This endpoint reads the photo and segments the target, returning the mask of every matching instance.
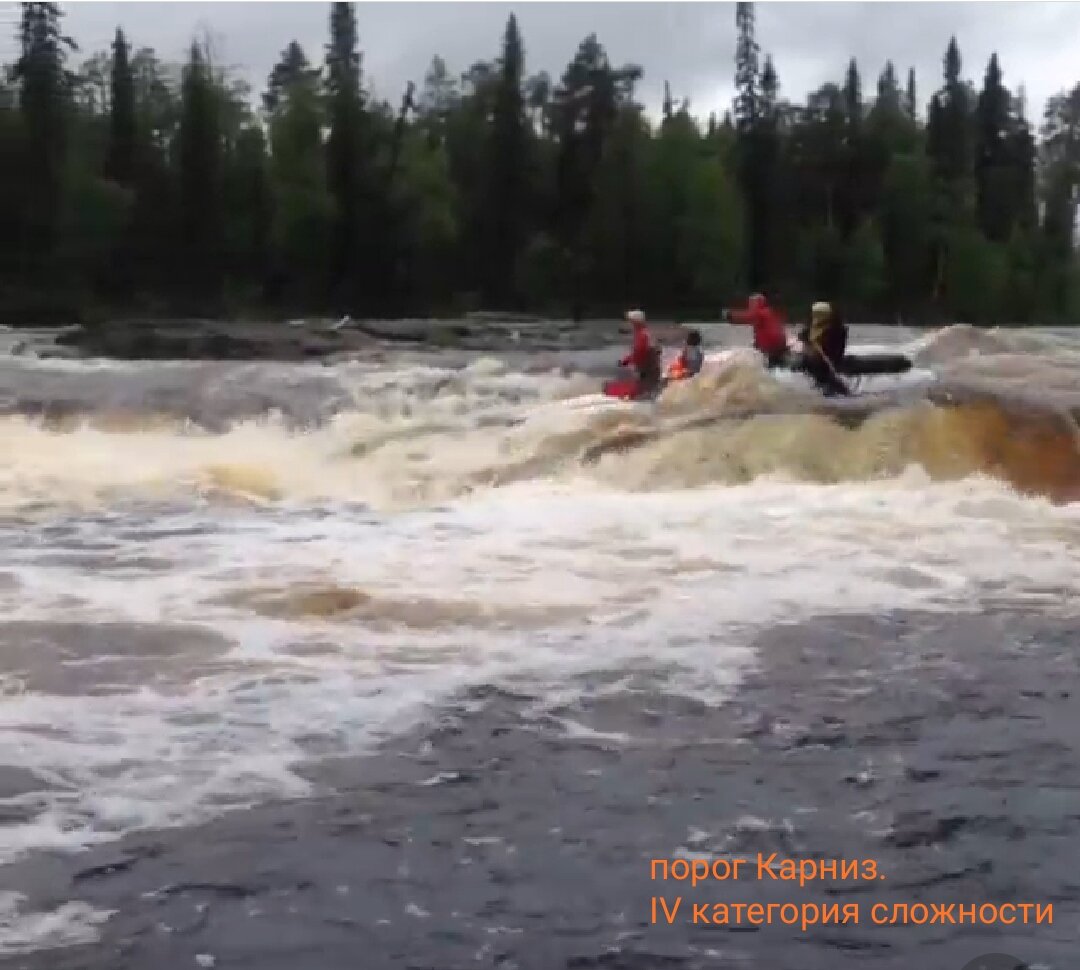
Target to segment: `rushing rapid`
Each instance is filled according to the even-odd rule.
[[[595,411],[566,405],[598,388],[597,359],[483,359],[454,363],[420,352],[327,365],[62,361],[0,356],[0,610],[0,865],[45,849],[75,850],[148,827],[192,824],[230,809],[315,791],[310,765],[358,751],[418,723],[440,702],[475,685],[523,686],[552,705],[616,690],[635,677],[708,702],[726,698],[755,663],[751,632],[823,613],[869,613],[906,608],[957,614],[1006,598],[1069,611],[1080,567],[1080,340],[1065,332],[978,332],[958,327],[913,338],[904,351],[939,376],[933,387],[865,403],[832,401],[774,380],[747,355],[669,390],[654,407]],[[37,914],[23,909],[19,893],[0,891],[0,953],[83,940],[105,916],[84,906]]]

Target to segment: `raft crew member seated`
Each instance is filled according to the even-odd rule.
[[[733,323],[750,325],[753,329],[753,345],[766,359],[766,366],[772,368],[788,363],[789,354],[787,334],[781,317],[767,302],[763,294],[755,293],[749,297],[747,309],[728,311],[725,316]]]
[[[690,329],[687,333],[685,344],[676,360],[669,366],[666,377],[670,380],[680,380],[696,376],[702,369],[704,357],[701,347],[702,338],[700,332],[695,329]]]
[[[799,334],[803,344],[803,366],[827,396],[840,395],[850,395],[851,391],[840,375],[848,338],[848,328],[828,302],[817,302],[811,307],[811,323]]]

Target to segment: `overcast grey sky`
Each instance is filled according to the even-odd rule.
[[[495,57],[508,13],[516,12],[525,43],[528,72],[544,69],[558,77],[583,37],[595,31],[614,62],[638,62],[646,72],[639,96],[653,109],[659,104],[666,79],[677,97],[690,96],[692,112],[703,117],[730,107],[735,39],[733,3],[459,2],[434,3],[380,2],[357,4],[365,76],[380,96],[397,102],[408,79],[420,82],[433,55],[440,54],[456,75],[477,60]],[[758,2],[758,41],[775,59],[784,96],[795,99],[828,80],[840,80],[850,55],[857,56],[868,95],[886,59],[892,58],[902,79],[910,66],[916,67],[920,104],[940,85],[941,59],[951,34],[958,36],[966,76],[980,84],[990,53],[998,51],[1009,87],[1026,86],[1029,116],[1039,117],[1046,97],[1080,80],[1080,2],[1032,2],[916,3]],[[180,59],[193,36],[209,28],[223,62],[240,67],[259,91],[279,52],[294,38],[302,44],[312,60],[322,60],[330,6],[324,2],[64,2],[67,29],[80,45],[79,59],[109,45],[116,25],[123,25],[132,44],[151,46],[165,59]],[[15,4],[8,4],[3,19],[14,25]],[[1,48],[7,60],[14,52],[13,37]]]

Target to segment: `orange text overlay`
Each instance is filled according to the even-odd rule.
[[[818,925],[857,924],[866,922],[859,904],[777,903],[692,903],[684,908],[682,898],[653,897],[651,901],[651,922],[673,924],[678,921],[725,926],[745,924],[757,926],[768,924],[799,925],[804,931]],[[869,923],[876,925],[931,925],[1049,924],[1053,923],[1053,905],[1031,903],[971,904],[877,903],[869,907]]]
[[[799,885],[827,879],[876,881],[885,879],[884,874],[879,874],[875,860],[821,859],[777,859],[777,852],[768,856],[758,853],[755,861],[745,858],[708,860],[702,859],[652,859],[650,863],[650,876],[653,881],[659,880],[690,881],[693,886],[705,881],[759,880],[798,881]]]

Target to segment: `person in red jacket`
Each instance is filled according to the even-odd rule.
[[[620,366],[629,366],[640,367],[646,360],[652,349],[652,338],[647,326],[644,314],[641,310],[631,310],[626,315],[627,320],[632,324],[632,346],[629,354],[619,361]]]
[[[638,379],[632,396],[637,397],[647,395],[657,390],[662,379],[661,348],[655,344],[648,329],[644,313],[640,310],[632,310],[627,313],[627,319],[631,322],[633,336],[630,353],[619,361],[620,366],[631,366],[637,371]]]
[[[788,339],[782,318],[767,302],[762,294],[756,293],[750,296],[747,309],[728,311],[728,317],[733,323],[752,325],[754,347],[765,356],[768,367],[782,366],[788,359]]]

